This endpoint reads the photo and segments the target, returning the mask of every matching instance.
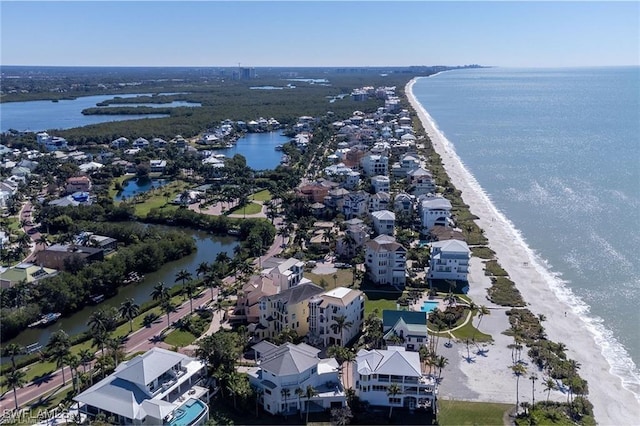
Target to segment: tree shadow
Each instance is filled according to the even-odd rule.
[[[53,380],[53,379],[56,375],[54,371],[50,371],[48,372],[43,374],[39,376],[34,377],[34,378],[29,386],[34,385],[39,386],[43,384],[47,383]]]
[[[490,351],[487,349],[478,349],[476,352],[476,354],[480,356],[487,357],[487,353]]]
[[[463,355],[463,358],[467,363],[472,364],[470,363],[475,363],[476,361],[475,362],[475,357],[469,357],[471,356],[464,357]]]

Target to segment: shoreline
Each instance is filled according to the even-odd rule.
[[[552,285],[551,280],[553,276],[526,243],[519,232],[507,218],[499,212],[457,155],[453,147],[439,130],[426,110],[419,104],[412,91],[416,77],[405,86],[405,92],[410,104],[416,112],[435,150],[441,157],[443,166],[450,180],[462,193],[462,197],[472,213],[479,217],[475,222],[483,229],[498,262],[506,270],[527,303],[527,307],[535,314],[544,314],[548,320],[542,324],[550,340],[567,344],[567,356],[582,364],[579,373],[589,384],[589,399],[594,407],[594,416],[599,424],[632,425],[640,418],[640,404],[637,395],[622,386],[622,379],[612,372],[613,368],[603,354],[595,334],[588,329],[588,324],[581,316],[585,310],[580,304],[568,305],[559,298],[560,294],[572,295],[569,289]],[[511,361],[511,354],[500,334],[510,326],[506,315],[496,312],[498,318],[485,317],[481,328],[493,336],[495,343],[490,349],[489,362],[484,359],[479,359],[472,362],[454,362],[452,367],[460,369],[466,380],[450,389],[449,396],[454,399],[459,391],[464,398],[465,392],[458,388],[463,385],[469,394],[475,394],[475,400],[514,403],[515,381],[507,368]],[[486,288],[491,285],[483,270],[478,258],[470,271],[470,295],[476,304],[494,307],[486,298]],[[523,396],[530,395],[529,385],[523,381],[520,385],[520,392]],[[536,386],[542,388],[542,380]],[[554,391],[554,399],[560,399]],[[465,346],[464,351],[464,358],[467,354]],[[535,372],[530,368],[528,374]]]

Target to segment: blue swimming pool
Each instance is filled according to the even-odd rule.
[[[437,308],[438,308],[439,304],[439,302],[437,301],[425,301],[421,307],[421,311],[424,312],[431,312]]]
[[[188,426],[193,424],[196,419],[200,418],[207,409],[206,405],[202,401],[192,398],[173,412],[174,416],[169,423],[170,426]]]

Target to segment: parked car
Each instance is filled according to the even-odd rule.
[[[335,263],[334,266],[339,269],[348,269],[352,267],[352,265],[347,263]]]

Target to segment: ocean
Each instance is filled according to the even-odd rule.
[[[620,377],[627,389],[640,390],[640,331],[640,262],[640,67],[603,67],[599,68],[528,69],[492,68],[449,71],[418,80],[413,87],[413,94],[435,121],[441,131],[452,144],[467,169],[472,173],[494,204],[513,224],[550,274],[563,302],[582,318],[611,367],[612,373]]]

